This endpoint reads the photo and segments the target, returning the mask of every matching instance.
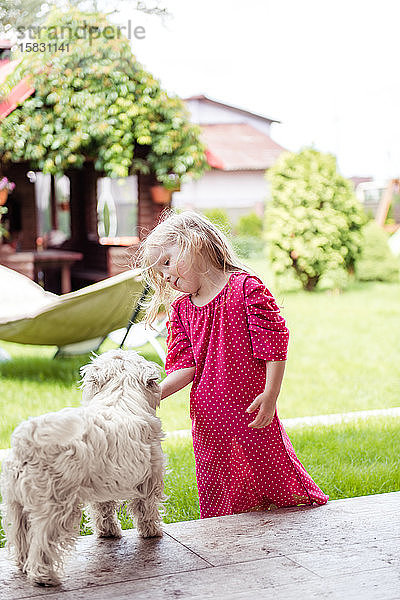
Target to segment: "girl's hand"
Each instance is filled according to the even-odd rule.
[[[269,425],[272,421],[275,413],[276,405],[276,398],[271,398],[264,392],[256,397],[254,400],[246,410],[246,412],[251,413],[258,409],[259,407],[259,411],[255,419],[247,426],[254,428],[262,428]]]

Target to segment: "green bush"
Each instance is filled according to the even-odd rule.
[[[361,255],[356,264],[355,271],[357,279],[363,281],[398,281],[399,277],[399,260],[393,255],[387,242],[387,234],[374,222],[370,222],[362,229],[363,237],[363,242]]]
[[[356,198],[351,183],[337,172],[336,158],[329,154],[323,154],[313,149],[305,149],[298,153],[283,153],[275,165],[268,171],[267,178],[271,184],[271,200],[266,207],[266,237],[269,243],[268,250],[271,267],[278,281],[289,270],[293,271],[305,290],[314,290],[321,277],[341,267],[350,273],[361,250],[362,235],[360,231],[366,220],[362,207]]]
[[[7,231],[4,227],[1,222],[2,220],[2,215],[5,215],[7,212],[7,208],[3,206],[0,206],[0,241],[3,235],[5,236],[7,235]]]
[[[240,235],[232,238],[232,244],[235,250],[239,257],[244,258],[251,258],[259,256],[263,253],[265,245],[264,241],[260,238],[248,235]]]
[[[202,212],[208,219],[223,231],[225,235],[230,236],[232,231],[232,224],[228,216],[227,212],[223,209],[215,208],[217,209],[209,209]]]
[[[41,52],[15,52],[12,57],[18,60],[18,65],[5,81],[0,84],[0,100],[8,96],[11,89],[27,76],[36,93],[27,99],[0,122],[0,158],[2,162],[29,162],[30,168],[55,175],[64,173],[72,168],[81,168],[87,157],[95,157],[94,169],[110,177],[125,177],[133,173],[154,174],[159,182],[172,189],[185,180],[200,177],[208,167],[203,144],[200,140],[200,128],[190,122],[189,114],[182,100],[175,96],[169,96],[156,79],[141,66],[132,53],[130,42],[125,36],[82,36],[82,29],[105,33],[112,25],[105,14],[94,12],[81,12],[76,6],[54,7],[35,39]],[[63,43],[55,44],[54,31],[69,31],[67,52],[62,50]]]
[[[348,289],[352,280],[347,270],[343,267],[339,267],[328,272],[321,276],[318,283],[318,290],[332,290],[339,291],[343,290]]]
[[[253,211],[239,218],[235,229],[238,236],[259,238],[262,236],[263,226],[263,222],[262,218]]]

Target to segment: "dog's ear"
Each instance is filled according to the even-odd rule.
[[[146,365],[145,369],[143,369],[143,382],[146,387],[150,389],[158,387],[158,382],[160,378],[161,369],[159,365],[155,363],[148,361]]]
[[[80,386],[83,391],[83,403],[87,402],[98,392],[105,383],[104,374],[101,369],[90,363],[85,365],[80,368],[81,380],[81,384]]]
[[[159,383],[161,373],[161,369],[158,364],[147,361],[145,366],[142,371],[142,381],[145,387],[148,392],[145,395],[149,404],[153,409],[157,409],[160,404],[161,395],[160,391],[161,389]]]

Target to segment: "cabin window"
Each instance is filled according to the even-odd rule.
[[[39,172],[35,172],[33,180],[35,184],[35,191],[38,222],[38,235],[43,246],[57,247],[71,237],[70,191],[70,180],[66,175],[58,176],[53,176]]]
[[[110,177],[99,178],[97,182],[97,199],[98,235],[101,244],[131,245],[135,241],[137,233],[138,209],[138,181],[136,176],[130,176],[123,178],[108,178]]]

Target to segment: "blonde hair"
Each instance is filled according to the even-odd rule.
[[[177,245],[180,251],[177,261],[184,255],[189,256],[190,265],[200,256],[212,267],[219,269],[225,273],[249,269],[241,263],[225,234],[206,217],[191,210],[176,212],[172,209],[166,209],[161,215],[157,225],[140,244],[138,252],[134,260],[134,267],[141,269],[144,281],[153,291],[151,298],[142,304],[146,312],[145,323],[150,324],[154,322],[157,316],[160,306],[164,305],[165,309],[169,315],[173,300],[182,295],[171,288],[157,270],[153,268],[155,264],[151,257],[151,250]],[[205,275],[208,271],[200,274]]]

